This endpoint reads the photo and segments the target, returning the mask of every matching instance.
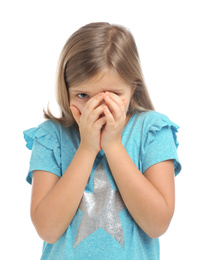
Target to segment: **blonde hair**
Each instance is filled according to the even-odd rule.
[[[63,48],[58,63],[56,82],[56,93],[57,101],[59,105],[61,113],[61,117],[57,118],[53,116],[48,107],[47,112],[44,111],[45,118],[54,120],[65,126],[73,125],[74,121],[70,108],[69,99],[69,92],[68,90],[70,86],[78,85],[83,82],[93,77],[104,69],[108,68],[116,70],[121,77],[131,86],[136,89],[131,99],[129,109],[129,113],[133,113],[139,111],[150,110],[154,110],[152,103],[147,90],[141,68],[140,61],[136,45],[132,34],[124,27],[117,25],[112,25],[108,23],[91,23],[80,28],[68,39]]]

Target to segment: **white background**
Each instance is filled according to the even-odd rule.
[[[183,167],[181,173],[176,179],[176,211],[170,227],[166,234],[161,237],[161,260],[204,259],[203,244],[204,195],[203,146],[203,126],[204,48],[203,28],[204,24],[204,9],[202,1],[194,0],[190,1],[174,0],[168,1],[164,0],[134,1],[129,0],[77,1],[46,0],[24,1],[9,1],[1,1],[0,8],[0,71],[1,153],[1,168],[0,197],[1,213],[0,226],[1,242],[0,259],[24,259],[35,260],[40,258],[42,242],[31,223],[29,215],[29,209],[31,186],[26,183],[25,179],[29,165],[30,152],[26,149],[22,132],[26,129],[36,126],[43,121],[42,110],[51,99],[51,108],[57,111],[54,101],[54,89],[56,64],[61,50],[68,37],[80,27],[90,22],[105,21],[124,25],[130,29],[136,40],[147,85],[156,110],[166,115],[180,126],[178,138],[180,144],[178,153]]]

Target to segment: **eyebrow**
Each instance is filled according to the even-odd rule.
[[[69,90],[72,92],[77,93],[87,93],[88,94],[92,92],[81,89],[74,88]],[[106,91],[115,93],[119,92],[120,93],[124,92],[124,89],[111,89],[113,90],[108,89],[103,91],[104,92],[106,92]]]
[[[70,91],[76,93],[90,93],[90,91],[88,91],[81,89],[77,89],[75,88],[71,89],[69,88]]]

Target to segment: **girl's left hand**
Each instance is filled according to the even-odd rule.
[[[101,137],[101,146],[104,151],[104,152],[108,149],[112,147],[114,145],[121,144],[121,135],[125,125],[126,121],[126,116],[127,110],[126,106],[127,104],[127,100],[125,99],[122,100],[119,96],[113,93],[109,92],[105,92],[104,95],[104,99],[106,104],[107,104],[104,108],[104,114],[106,118],[106,124],[102,132]]]

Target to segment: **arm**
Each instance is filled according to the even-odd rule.
[[[104,108],[104,112],[106,116],[107,120],[106,126],[102,134],[101,145],[105,153],[114,178],[126,206],[132,216],[138,224],[150,237],[155,238],[163,234],[167,229],[173,215],[174,209],[174,165],[172,160],[159,163],[154,165],[147,169],[143,176],[128,154],[121,142],[121,135],[124,125],[126,116],[125,107],[125,102],[112,93],[109,93],[109,99],[106,98],[107,107]],[[118,167],[118,162],[120,162],[120,167]]]
[[[48,172],[42,171],[34,171],[33,174],[32,195],[31,202],[31,217],[34,225],[40,237],[45,241],[49,243],[55,243],[68,227],[72,220],[76,212],[88,180],[96,155],[87,151],[81,147],[79,147],[71,163],[61,178]]]
[[[103,98],[100,94],[89,100],[89,101],[84,109],[82,115],[76,107],[71,108],[74,116],[79,126],[81,139],[80,145],[70,164],[61,178],[48,172],[37,171],[33,171],[32,197],[31,202],[31,217],[34,225],[38,233],[43,240],[49,243],[53,243],[57,241],[61,235],[65,232],[72,220],[77,210],[85,188],[93,166],[96,155],[101,148],[100,145],[100,135],[102,126],[105,122],[105,117],[98,119],[103,109],[99,104]]]
[[[147,169],[144,175],[138,169],[129,156],[122,144],[120,146],[116,146],[106,151],[107,159],[113,175],[125,204],[130,213],[136,222],[150,237],[155,238],[160,236],[167,230],[174,212],[174,165],[172,160],[167,161],[156,164]],[[120,161],[120,167],[118,167],[118,161]]]

